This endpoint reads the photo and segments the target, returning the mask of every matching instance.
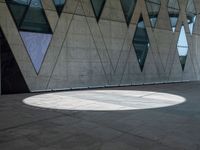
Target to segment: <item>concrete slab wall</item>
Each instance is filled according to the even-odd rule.
[[[97,22],[91,5],[90,0],[68,0],[60,17],[58,16],[52,0],[43,0],[43,5],[47,17],[53,32],[53,37],[44,60],[39,74],[36,73],[19,34],[12,17],[4,0],[0,0],[0,24],[28,86],[33,91],[64,89],[86,87],[131,85],[142,84],[178,82],[199,80],[200,72],[200,41],[200,2],[195,0],[195,4],[197,11],[197,18],[193,35],[190,35],[185,13],[183,10],[186,6],[186,0],[180,0],[181,13],[179,18],[177,27],[175,33],[171,32],[170,22],[166,5],[166,0],[161,0],[161,7],[156,28],[152,29],[149,19],[146,5],[144,0],[138,0],[131,22],[130,26],[127,27],[121,5],[119,0],[107,0],[100,19],[98,23]],[[150,41],[150,48],[146,60],[143,72],[141,73],[132,42],[138,20],[141,14],[144,19]],[[189,51],[185,71],[182,71],[176,46],[182,22],[186,27],[186,33],[189,45]]]

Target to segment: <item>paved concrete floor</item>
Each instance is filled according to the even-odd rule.
[[[76,106],[63,108],[61,104],[56,105],[57,102],[53,105],[51,101],[47,101],[48,108],[44,108],[44,102],[41,102],[43,94],[32,94],[10,95],[0,97],[0,150],[200,150],[200,82],[193,82],[189,83],[184,83],[157,85],[126,87],[107,89],[104,91],[117,91],[122,92],[127,91],[131,92],[139,91],[135,96],[139,93],[140,97],[136,101],[143,100],[144,106],[147,101],[144,97],[145,92],[149,91],[152,97],[148,99],[154,101],[157,94],[161,94],[160,98],[164,105],[152,107],[147,109],[137,106],[142,106],[141,102],[136,106],[126,107],[115,107],[115,109],[109,109],[113,107],[106,107],[105,103],[112,106],[115,100],[115,104],[123,106],[131,103],[124,103],[127,99],[131,102],[131,94],[120,97],[121,101],[116,97],[116,93],[112,94],[102,96],[104,101],[100,108],[96,106],[100,101],[91,107]],[[95,99],[89,99],[93,91],[87,91],[79,91],[85,93],[84,98],[83,95],[75,95],[82,101],[88,98],[90,102]],[[65,95],[72,92],[59,93],[58,97]],[[176,101],[177,98],[182,98],[186,101]],[[33,97],[36,97],[37,102],[33,103]],[[164,107],[166,103],[171,105],[167,107]],[[44,96],[43,100],[48,99]],[[90,96],[87,97],[87,92]],[[164,93],[168,95],[161,95]],[[107,101],[105,100],[108,95]],[[167,99],[167,101],[162,101]]]

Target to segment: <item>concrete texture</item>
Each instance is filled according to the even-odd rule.
[[[200,82],[191,82],[189,83],[183,83],[156,85],[152,85],[129,87],[125,87],[102,89],[79,91],[52,93],[27,94],[0,96],[0,149],[3,150],[51,150],[106,150],[200,150],[200,110],[199,95]],[[177,97],[185,99],[186,101],[169,107],[146,109],[118,109],[112,110],[90,109],[80,110],[82,109],[73,109],[69,110],[69,107],[62,110],[51,109],[36,107],[27,105],[22,101],[32,98],[32,103],[35,97],[44,97],[42,101],[47,100],[47,106],[49,102],[47,97],[43,95],[53,94],[55,99],[54,107],[59,103],[56,100],[60,99],[67,94],[68,96],[84,99],[87,103],[89,99],[95,103],[100,99],[106,104],[112,104],[123,105],[127,102],[135,101],[137,97],[142,101],[141,105],[151,105],[156,98],[161,102],[165,99],[171,100],[171,102],[177,101]],[[119,91],[118,93],[108,94],[94,98],[94,91],[103,91],[108,92]],[[73,108],[73,101],[67,104]],[[174,96],[161,95],[157,93],[169,94]],[[145,97],[150,97],[148,104]],[[117,94],[126,92],[123,96]],[[88,108],[87,105],[81,107]],[[37,98],[35,100],[37,105]]]
[[[161,0],[161,8],[158,17],[156,28],[152,30],[145,2],[144,0],[138,0],[131,20],[131,24],[127,27],[121,5],[119,0],[106,0],[105,6],[102,12],[99,22],[97,23],[90,1],[91,0],[67,0],[66,4],[60,17],[58,16],[54,5],[51,0],[43,0],[42,3],[49,23],[53,32],[53,36],[39,73],[36,73],[21,39],[19,32],[16,27],[13,19],[4,0],[0,0],[0,25],[5,35],[23,75],[28,86],[31,91],[66,89],[71,88],[118,85],[130,84],[128,85],[171,82],[194,81],[199,79],[200,67],[199,35],[200,31],[199,25],[200,21],[199,8],[200,4],[198,0],[194,0],[197,13],[197,18],[194,26],[193,35],[190,35],[186,17],[185,8],[188,0],[179,0],[181,9],[175,33],[171,32],[170,22],[168,13],[166,0]],[[146,60],[143,72],[141,73],[132,42],[138,20],[141,14],[142,14],[150,41],[150,48]],[[180,29],[183,22],[184,24],[189,46],[188,56],[184,72],[182,72],[176,46]]]

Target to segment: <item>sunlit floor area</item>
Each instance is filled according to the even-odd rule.
[[[21,94],[17,95],[5,95],[0,97],[0,150],[200,150],[200,82],[191,82],[189,83],[180,83],[157,85],[151,85],[113,88],[85,90],[70,91],[47,93]]]
[[[88,90],[67,92],[63,92],[47,94],[42,94],[35,96],[31,96],[23,100],[24,103],[28,105],[37,107],[53,109],[72,110],[78,110],[83,111],[81,110],[92,111],[114,111],[125,110],[146,109],[167,107],[179,104],[185,102],[185,98],[177,95],[159,92],[143,91],[119,89],[120,90]]]

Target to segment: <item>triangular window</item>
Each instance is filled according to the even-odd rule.
[[[98,23],[99,20],[104,7],[106,0],[91,0],[91,2],[95,15],[95,16],[97,20]]]
[[[178,0],[169,0],[168,3],[168,12],[170,19],[172,31],[175,32],[177,23],[179,16],[180,8],[178,2]]]
[[[121,0],[121,3],[124,14],[126,21],[127,25],[129,25],[131,21],[133,14],[136,4],[137,0]]]
[[[159,0],[146,0],[146,3],[149,16],[152,27],[155,28],[156,26],[157,20],[161,5],[161,1]]]
[[[54,3],[59,16],[61,15],[63,9],[66,2],[66,0],[54,0]]]
[[[32,62],[35,69],[37,73],[38,73],[40,69],[46,53],[50,42],[52,37],[52,35],[50,34],[39,33],[29,32],[22,32],[21,30],[20,34],[25,45]]]

